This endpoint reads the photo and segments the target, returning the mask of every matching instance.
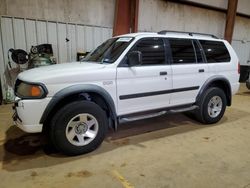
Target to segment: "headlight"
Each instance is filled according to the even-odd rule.
[[[46,87],[40,84],[32,83],[28,83],[18,80],[16,81],[15,90],[15,95],[23,99],[41,98],[42,98],[46,97],[47,93]]]

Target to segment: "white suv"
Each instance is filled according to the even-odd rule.
[[[53,144],[62,152],[69,155],[75,155],[90,152],[97,148],[102,142],[108,127],[117,129],[118,123],[154,117],[168,113],[172,113],[189,111],[193,113],[198,121],[207,124],[218,122],[222,118],[226,107],[231,105],[232,95],[238,91],[239,85],[239,67],[237,55],[229,43],[212,35],[196,33],[165,31],[155,33],[138,33],[123,35],[109,39],[93,51],[81,62],[58,64],[29,70],[19,74],[15,86],[15,93],[17,97],[14,107],[13,119],[18,127],[27,132],[48,132]]]

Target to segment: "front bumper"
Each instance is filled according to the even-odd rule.
[[[13,108],[14,113],[13,114],[13,120],[16,126],[23,130],[23,131],[31,133],[35,133],[42,132],[43,124],[40,124],[40,120],[43,113],[46,107],[50,100],[50,98],[39,99],[29,100],[22,100],[18,98],[16,98]]]

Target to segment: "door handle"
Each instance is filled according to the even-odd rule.
[[[199,71],[197,72],[202,73],[206,71],[203,69],[199,69]]]
[[[159,73],[161,75],[159,76],[167,75],[167,73],[168,72],[164,71]]]

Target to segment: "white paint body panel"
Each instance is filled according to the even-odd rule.
[[[39,123],[44,110],[50,101],[52,99],[49,97],[45,97],[47,98],[36,100],[21,100],[18,98],[16,98],[16,100],[20,100],[16,108],[17,113],[21,120],[20,122],[19,120],[15,122],[17,126],[21,129],[26,132],[34,133],[37,132],[41,132],[42,130],[43,125]]]
[[[208,77],[207,73],[208,69],[207,64],[203,63],[205,64],[188,64],[172,65],[173,75],[173,89],[185,88],[190,87],[198,87],[200,88],[205,82]],[[195,90],[189,90],[191,91],[173,93],[171,96],[171,105],[181,105],[187,103],[187,104],[194,103],[196,99],[197,94],[198,96],[199,89]],[[199,72],[200,69],[204,69],[204,72],[200,73]]]
[[[107,91],[111,96],[114,101],[116,101],[116,88],[115,83],[116,73],[116,69],[109,65],[105,65],[96,63],[75,62],[73,63],[65,63],[37,68],[29,70],[19,74],[18,79],[26,81],[39,82],[42,80],[42,82],[46,87],[48,91],[48,96],[51,97],[55,95],[59,91],[65,88],[73,85],[88,84],[98,85]],[[111,81],[113,84],[105,85],[102,83],[106,81]]]
[[[161,35],[154,33],[138,33],[125,35],[127,37],[133,37],[135,38],[116,61],[112,64],[103,64],[91,62],[81,62],[67,63],[38,68],[23,72],[17,78],[29,82],[35,82],[44,84],[48,90],[48,94],[45,99],[33,100],[22,100],[17,103],[23,104],[17,109],[19,117],[23,120],[21,127],[28,132],[41,132],[41,125],[39,124],[42,114],[51,98],[58,92],[63,89],[70,86],[82,84],[91,84],[99,86],[107,92],[111,97],[115,105],[115,111],[118,116],[155,109],[187,104],[194,103],[200,88],[204,85],[207,80],[213,77],[222,77],[228,80],[231,85],[232,93],[235,94],[238,90],[239,86],[238,61],[238,57],[229,43],[223,40],[213,38],[199,35],[191,36],[187,34],[182,34],[170,33],[165,35]],[[181,38],[198,39],[220,41],[224,42],[231,56],[231,61],[226,63],[222,63],[178,65],[140,66],[136,67],[118,67],[121,61],[133,45],[140,39],[146,37],[152,37]],[[199,89],[188,91],[159,94],[144,97],[120,100],[120,96],[133,94],[154,92],[192,87],[197,85]],[[205,69],[204,73],[199,73],[199,69]],[[159,75],[163,71],[167,72],[167,75]],[[111,84],[103,84],[108,81]]]
[[[165,90],[172,90],[172,70],[170,65],[159,65],[161,66],[156,66],[120,67],[117,68],[117,96],[119,96],[140,93],[146,93]],[[165,94],[161,95],[158,95],[143,97],[129,99],[125,100],[120,100],[118,97],[118,105],[117,114],[120,115],[128,114],[143,111],[151,110],[159,108],[168,107],[170,104],[170,98],[171,94]],[[167,72],[167,75],[160,76],[161,71]]]

